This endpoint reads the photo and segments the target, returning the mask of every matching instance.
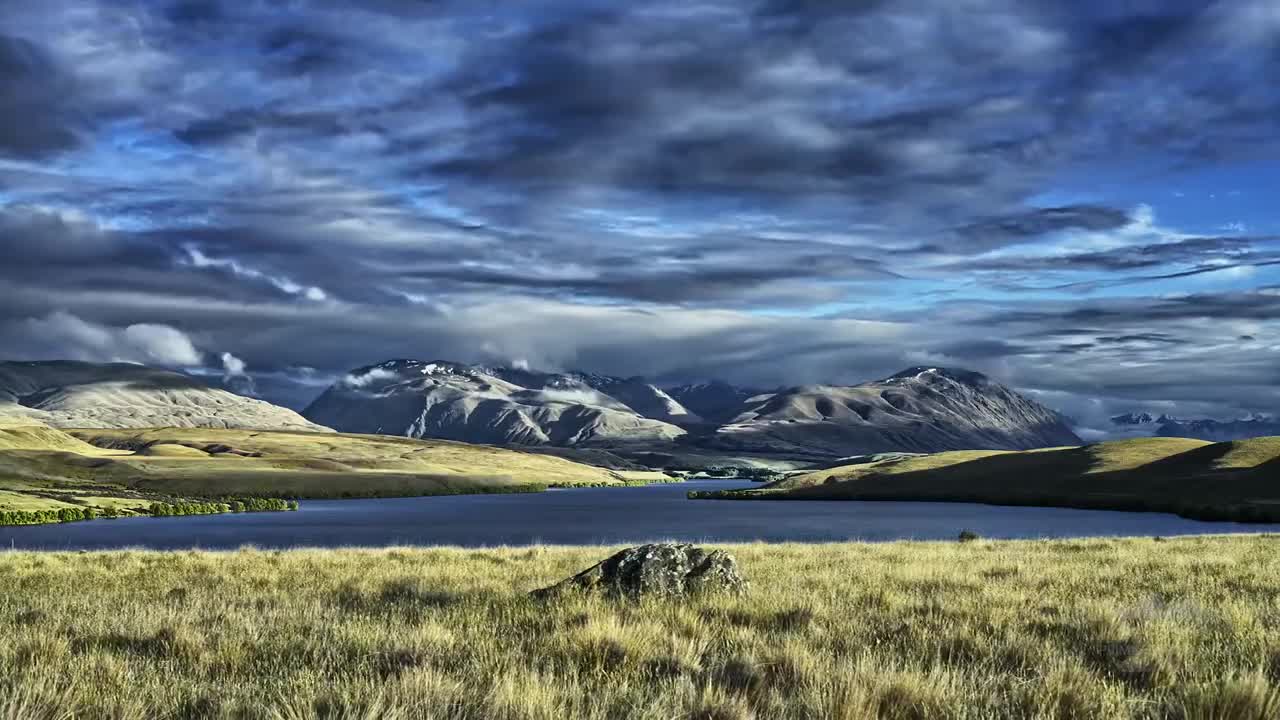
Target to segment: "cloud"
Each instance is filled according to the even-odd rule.
[[[393,371],[380,367],[374,367],[363,373],[357,374],[348,374],[343,377],[341,381],[345,386],[352,388],[363,388],[375,383],[398,378],[398,375]]]
[[[1166,402],[1196,406],[1185,415],[1275,410],[1280,243],[1264,200],[1273,187],[1280,91],[1259,81],[1274,64],[1273,13],[1265,2],[1111,4],[984,0],[910,8],[882,1],[737,0],[508,3],[497,9],[459,2],[301,0],[285,3],[10,0],[1,4],[0,125],[0,341],[22,356],[191,360],[176,341],[146,327],[167,327],[199,341],[210,374],[228,373],[221,352],[242,362],[264,396],[301,403],[325,381],[392,356],[476,361],[524,357],[534,365],[681,380],[720,377],[745,383],[852,382],[890,374],[924,356],[985,371],[1093,421],[1106,413]]]
[[[618,404],[607,399],[598,392],[587,390],[580,390],[547,388],[538,390],[537,394],[546,401],[575,404],[584,404],[596,406],[610,406]]]
[[[57,348],[58,356],[88,361],[105,362],[125,362],[184,367],[201,365],[202,356],[187,335],[173,327],[159,324],[139,323],[120,328],[93,323],[66,312],[55,312],[44,317],[27,319],[19,324],[18,331],[25,342],[9,346],[18,349],[19,354],[40,347]]]
[[[211,258],[195,247],[189,246],[184,248],[187,255],[187,262],[194,268],[214,268],[226,270],[238,277],[264,281],[288,295],[299,295],[310,301],[321,302],[328,298],[327,294],[317,286],[303,286],[284,276],[274,275],[246,266],[233,258]]]
[[[247,366],[243,360],[228,352],[222,352],[219,357],[222,364],[223,374],[222,381],[224,385],[238,393],[254,397],[258,396],[257,384],[254,378],[246,372]]]
[[[246,365],[244,361],[227,352],[223,352],[220,356],[224,370],[226,374],[225,379],[245,376]]]
[[[24,38],[0,34],[0,155],[9,155],[20,158],[40,158],[76,147],[80,141],[76,131],[78,111],[74,104],[76,95],[75,80],[50,55],[43,47]]]

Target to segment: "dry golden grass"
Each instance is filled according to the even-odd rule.
[[[134,497],[133,508],[144,508],[156,499],[171,501],[192,497],[244,496],[298,498],[379,497],[515,491],[552,485],[604,485],[667,480],[662,473],[613,471],[554,456],[446,441],[346,434],[182,428],[62,431],[39,425],[8,421],[0,430],[0,510],[51,510],[72,504],[106,507],[92,498],[113,495]]]
[[[1094,719],[1273,720],[1280,709],[1280,557],[1274,536],[1189,539],[729,546],[753,584],[747,595],[635,603],[580,596],[540,605],[524,595],[601,559],[614,548],[451,549],[200,553],[0,553],[0,718],[427,718],[529,720],[572,718],[711,719]]]
[[[1280,522],[1280,437],[1217,443],[1178,438],[1142,438],[1084,446],[1023,451],[962,451],[884,460],[793,475],[761,489],[692,494],[696,497],[743,499],[872,500],[928,500],[1166,512],[1207,520],[1235,520],[1247,522]]]

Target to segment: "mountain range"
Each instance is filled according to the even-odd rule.
[[[441,438],[488,444],[513,445],[594,446],[625,440],[629,442],[668,442],[686,433],[670,420],[690,417],[686,409],[660,389],[641,381],[586,374],[539,373],[515,368],[493,368],[440,361],[394,360],[354,370],[333,384],[302,413],[313,422],[353,432]]]
[[[342,376],[301,413],[209,385],[204,379],[173,371],[123,363],[101,364],[62,361],[0,363],[0,415],[30,417],[55,427],[108,428],[171,427],[247,428],[382,434],[525,447],[547,451],[603,451],[623,456],[782,457],[812,462],[885,452],[931,452],[956,449],[1019,449],[1082,444],[1059,414],[975,372],[945,368],[915,367],[883,379],[851,386],[813,385],[767,390],[711,382],[664,389],[640,377],[626,378],[582,372],[554,373],[521,368],[403,359],[361,367]]]
[[[916,367],[879,381],[853,386],[802,386],[762,392],[721,382],[687,385],[666,391],[640,378],[621,378],[585,373],[550,373],[440,361],[396,360],[352,370],[302,412],[308,420],[346,432],[372,432],[500,444],[593,447],[638,450],[673,444],[722,452],[821,459],[891,451],[924,452],[964,448],[1021,449],[1082,443],[1057,413],[973,371]]]
[[[1112,423],[1119,431],[1164,437],[1180,437],[1220,442],[1266,436],[1280,435],[1280,419],[1264,415],[1256,415],[1247,418],[1223,421],[1206,418],[1192,419],[1161,415],[1157,417],[1145,412],[1118,415],[1111,418]]]

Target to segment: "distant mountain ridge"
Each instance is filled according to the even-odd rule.
[[[1118,415],[1111,418],[1112,425],[1122,429],[1141,429],[1155,436],[1191,438],[1218,442],[1280,435],[1280,419],[1266,415],[1257,415],[1241,419],[1222,421],[1206,418],[1192,419],[1161,415],[1156,417],[1144,412]]]
[[[668,442],[686,433],[683,429],[663,419],[689,416],[687,411],[658,388],[639,381],[577,373],[542,373],[516,368],[496,368],[445,361],[394,360],[356,369],[329,388],[302,413],[311,420],[351,431],[440,438],[490,444],[576,446],[596,446],[620,442]]]
[[[641,378],[620,378],[581,372],[549,373],[520,368],[491,367],[443,361],[394,360],[353,370],[302,412],[309,420],[345,431],[386,433],[487,443],[580,447],[682,443],[724,451],[821,458],[880,452],[928,452],[953,449],[1015,449],[1082,444],[1059,414],[973,371],[939,368],[912,368],[879,381],[853,386],[806,386],[763,392],[718,382],[682,386],[665,391]]]
[[[666,390],[671,396],[689,410],[709,422],[726,422],[739,412],[743,404],[751,398],[771,391],[736,386],[718,380],[708,382],[682,385]]]
[[[1026,449],[1083,444],[1060,414],[973,371],[931,367],[913,367],[878,381],[852,386],[805,385],[751,398],[740,413],[707,440],[718,447],[825,458],[891,452],[932,452],[962,449]]]
[[[94,363],[70,361],[42,361],[38,362],[0,362],[0,415],[11,417],[28,417],[54,427],[69,428],[203,427],[208,428],[321,431],[330,429],[310,422],[292,410],[210,386],[198,378],[178,372],[125,363]]]

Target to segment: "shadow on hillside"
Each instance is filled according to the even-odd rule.
[[[1233,449],[1230,442],[1221,442],[1178,453],[1143,465],[1132,472],[1173,478],[1205,474],[1214,471],[1214,463],[1227,455]]]
[[[1279,523],[1280,517],[1280,458],[1272,458],[1253,468],[1217,470],[1213,464],[1233,449],[1230,442],[1199,447],[1127,469],[1099,472],[1098,463],[1107,461],[1092,447],[990,456],[943,467],[892,474],[886,473],[799,489],[780,498],[851,500],[973,502],[1004,505],[1051,506],[1111,510],[1168,512],[1198,520]],[[1140,462],[1142,458],[1111,454],[1111,462]],[[1152,452],[1152,448],[1133,447],[1133,452]],[[761,499],[775,498],[779,495],[761,495]]]
[[[1248,470],[1247,472],[1250,479],[1261,481],[1271,481],[1280,482],[1280,457],[1277,457],[1262,463]]]
[[[129,390],[142,392],[153,391],[196,389],[209,389],[211,385],[199,379],[183,375],[157,375],[149,377],[128,380],[126,387]]]
[[[819,490],[865,494],[918,492],[960,492],[969,493],[1024,491],[1036,491],[1038,482],[1048,477],[1075,477],[1083,475],[1094,466],[1096,459],[1087,448],[1070,448],[1030,453],[1014,453],[973,459],[938,468],[918,470],[894,474],[873,474],[854,480],[811,488],[813,496],[822,494]]]

